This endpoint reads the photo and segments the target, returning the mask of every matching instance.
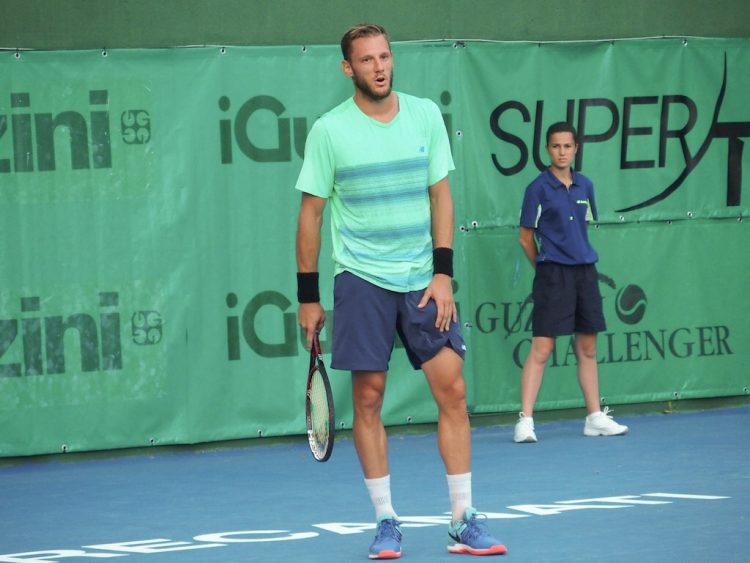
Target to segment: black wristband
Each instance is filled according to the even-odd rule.
[[[319,272],[309,272],[307,273],[297,272],[297,297],[299,303],[315,303],[320,301],[319,290]]]
[[[453,277],[453,251],[451,248],[443,247],[433,248],[433,270],[434,274],[444,274]]]

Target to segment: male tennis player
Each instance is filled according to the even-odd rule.
[[[520,222],[520,243],[535,272],[532,293],[534,304],[532,316],[532,345],[522,369],[521,390],[522,409],[514,431],[514,442],[537,442],[533,420],[533,409],[542,381],[545,365],[554,348],[556,336],[575,334],[575,350],[578,362],[578,378],[588,412],[583,433],[587,436],[611,436],[626,434],[629,427],[616,423],[605,408],[604,413],[600,410],[596,348],[597,333],[606,329],[596,267],[598,255],[589,242],[587,234],[587,221],[598,219],[592,181],[570,168],[578,148],[576,131],[569,123],[561,122],[549,126],[546,136],[550,165],[527,187],[523,201]]]
[[[470,433],[462,368],[464,349],[452,289],[453,205],[447,175],[454,167],[445,126],[435,103],[392,90],[393,56],[386,30],[379,25],[361,24],[348,29],[341,41],[343,73],[353,81],[354,95],[315,121],[307,139],[304,161],[296,186],[302,193],[296,245],[298,272],[299,323],[306,333],[309,347],[314,331],[323,327],[325,315],[319,301],[318,262],[323,209],[331,200],[331,229],[335,269],[332,367],[352,372],[353,438],[377,520],[376,536],[368,554],[371,559],[400,558],[402,530],[391,500],[387,439],[381,415],[389,359],[398,332],[413,368],[423,370],[438,408],[438,447],[446,469],[453,520],[449,528],[449,552],[482,555],[505,553],[506,548],[491,535],[471,504]]]

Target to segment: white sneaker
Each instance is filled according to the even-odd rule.
[[[515,426],[514,435],[514,442],[519,443],[528,443],[537,442],[537,438],[534,431],[534,423],[532,417],[525,416],[523,412],[520,412],[518,421]]]
[[[616,423],[608,413],[610,412],[608,407],[605,407],[604,410],[588,415],[585,420],[584,431],[584,436],[614,436],[626,434],[629,430],[627,426]]]

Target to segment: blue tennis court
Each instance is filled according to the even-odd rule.
[[[254,440],[230,445],[160,449],[90,455],[65,455],[0,461],[0,479],[3,489],[0,511],[0,562],[116,560],[126,562],[364,562],[373,533],[373,514],[350,437],[340,436],[329,463],[314,463],[304,439],[277,441]],[[750,404],[667,415],[618,412],[618,420],[630,426],[630,435],[612,438],[584,438],[581,419],[537,421],[538,444],[513,444],[511,424],[476,424],[473,433],[474,504],[489,517],[491,531],[508,546],[508,554],[499,559],[517,562],[665,562],[748,561],[747,536],[750,519]],[[447,488],[432,429],[390,436],[393,503],[404,523],[403,560],[419,562],[461,561],[472,557],[446,552]]]

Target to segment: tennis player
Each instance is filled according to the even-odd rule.
[[[597,333],[606,329],[596,267],[598,255],[589,242],[587,234],[587,221],[598,219],[592,181],[570,168],[578,148],[576,130],[568,123],[560,122],[550,126],[546,136],[550,165],[526,189],[520,218],[520,243],[535,272],[532,293],[534,305],[532,316],[532,345],[522,369],[521,388],[521,410],[514,432],[514,442],[537,442],[533,419],[533,409],[542,381],[545,365],[554,348],[555,337],[575,333],[575,350],[578,362],[578,378],[588,413],[584,425],[584,436],[611,436],[626,434],[629,427],[615,423],[606,406],[604,412],[600,410],[596,345]]]
[[[413,367],[424,372],[438,409],[438,447],[446,469],[452,516],[449,552],[482,555],[505,553],[506,547],[490,535],[482,518],[472,506],[469,425],[462,368],[465,351],[452,290],[453,204],[447,175],[454,167],[446,130],[438,107],[433,102],[392,90],[393,56],[387,32],[379,25],[364,24],[351,27],[341,39],[343,73],[353,81],[354,95],[318,119],[307,137],[303,165],[295,188],[302,192],[296,243],[298,273],[299,325],[304,329],[309,347],[314,331],[323,328],[325,317],[318,290],[318,267],[323,209],[331,201],[331,227],[335,277],[331,367],[352,372],[353,438],[377,521],[376,536],[368,552],[371,559],[393,559],[401,556],[401,525],[392,503],[386,433],[381,417],[389,361],[397,332]]]

